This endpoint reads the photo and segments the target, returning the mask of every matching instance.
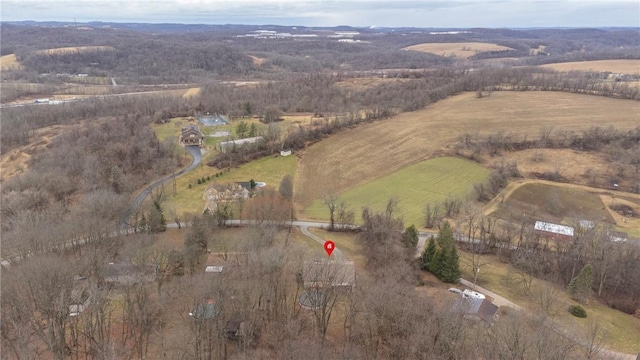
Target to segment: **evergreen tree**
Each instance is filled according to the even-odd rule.
[[[568,290],[572,298],[577,301],[582,302],[586,301],[591,293],[593,280],[593,270],[592,265],[586,264],[581,270],[577,276],[571,280],[568,286]]]
[[[414,253],[419,239],[418,238],[418,232],[415,226],[412,223],[412,225],[406,228],[403,234],[402,240],[403,244],[406,248]]]
[[[253,123],[250,125],[249,132],[249,137],[256,137],[258,134],[257,124]]]
[[[443,281],[447,283],[452,283],[457,282],[460,277],[459,258],[456,247],[453,246],[443,251],[442,260],[440,264],[439,278]]]
[[[423,252],[421,258],[421,269],[425,270],[429,270],[429,264],[435,255],[437,251],[437,247],[435,239],[433,236],[431,236],[427,246]]]
[[[432,273],[441,280],[445,282],[456,282],[460,277],[459,260],[459,256],[456,249],[452,230],[449,223],[445,222],[439,233],[437,238],[431,237],[428,245],[421,257],[421,268],[427,270]]]
[[[166,219],[164,215],[163,211],[159,202],[154,201],[154,206],[150,209],[149,214],[149,232],[154,233],[162,232],[166,230]]]

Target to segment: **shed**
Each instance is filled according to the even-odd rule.
[[[571,240],[574,235],[574,228],[569,226],[562,225],[544,222],[542,221],[536,221],[534,228],[535,233],[541,236],[552,239],[557,240]]]
[[[288,149],[290,150],[281,150],[280,153],[281,156],[290,156],[292,154],[292,150]]]
[[[256,137],[246,138],[243,139],[233,140],[221,142],[216,145],[217,150],[223,153],[225,153],[241,147],[264,142],[264,139],[261,135]]]
[[[490,300],[471,297],[457,297],[451,308],[451,312],[462,314],[465,318],[473,320],[483,320],[489,323],[493,323],[499,306],[493,304]]]

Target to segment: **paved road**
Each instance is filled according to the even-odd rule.
[[[308,229],[310,226],[307,225],[299,226],[302,233],[320,244],[324,245],[326,239],[323,239],[314,234],[310,233]],[[337,245],[331,255],[332,260],[345,261],[349,260],[342,252]],[[324,224],[325,227],[328,224]],[[313,227],[319,227],[317,226],[311,226]]]
[[[136,209],[140,207],[146,197],[155,189],[179,176],[191,171],[199,165],[202,159],[201,150],[199,146],[186,146],[187,151],[192,155],[193,159],[191,164],[187,167],[175,173],[165,177],[153,183],[145,188],[134,200],[122,219],[121,224],[121,229],[125,229],[130,226],[126,223]]]

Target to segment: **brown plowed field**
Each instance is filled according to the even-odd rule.
[[[490,97],[476,98],[474,93],[461,94],[437,103],[423,110],[407,113],[339,133],[308,148],[300,162],[296,177],[295,194],[297,206],[306,208],[329,191],[337,194],[355,186],[391,173],[418,161],[428,159],[448,151],[445,146],[458,138],[462,134],[488,134],[503,131],[538,138],[541,128],[583,130],[593,126],[613,126],[623,129],[634,128],[639,125],[640,102],[595,96],[556,92],[494,92]]]

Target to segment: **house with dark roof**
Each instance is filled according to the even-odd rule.
[[[197,125],[190,124],[182,129],[181,134],[179,138],[180,143],[186,146],[201,146],[204,136]]]
[[[451,312],[461,314],[466,318],[472,320],[483,320],[490,324],[494,322],[498,307],[490,301],[486,299],[482,299],[474,297],[461,297],[456,298],[451,308]]]

